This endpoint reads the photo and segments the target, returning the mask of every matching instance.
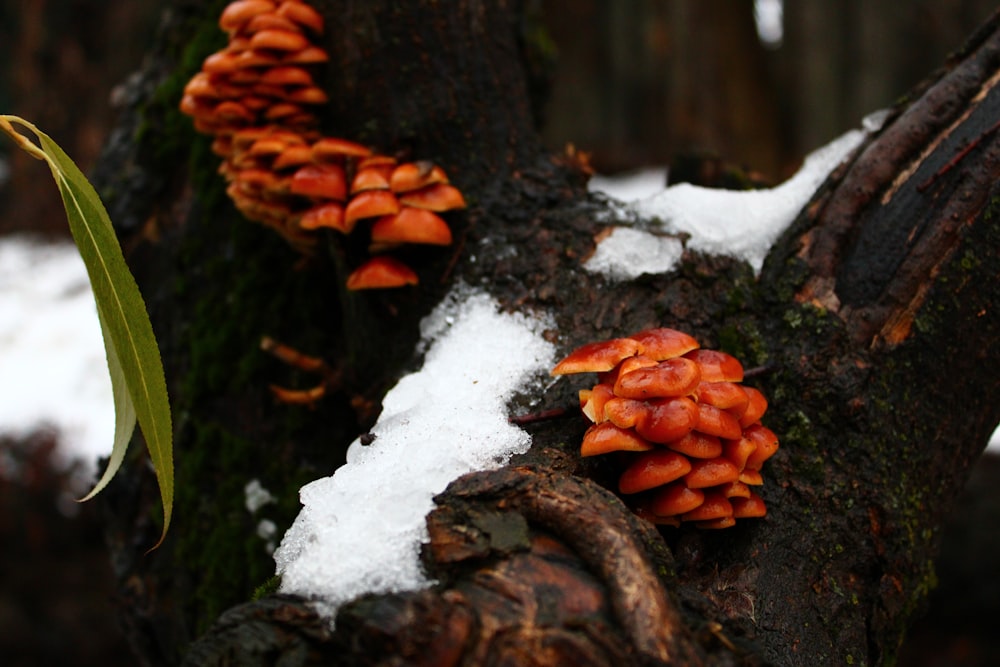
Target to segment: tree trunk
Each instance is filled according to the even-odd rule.
[[[455,222],[455,245],[423,256],[418,290],[346,293],[337,242],[308,266],[271,231],[242,220],[225,197],[215,158],[177,109],[181,88],[206,56],[225,42],[213,24],[224,3],[177,2],[144,80],[133,89],[131,122],[108,148],[99,182],[148,301],[165,359],[176,420],[177,497],[171,536],[156,553],[141,555],[156,540],[154,479],[138,459],[104,496],[129,636],[145,664],[268,664],[652,664],[875,664],[892,660],[910,618],[931,586],[939,526],[1000,416],[996,343],[1000,231],[997,221],[1000,24],[995,16],[937,76],[917,89],[830,178],[772,250],[758,280],[743,261],[691,252],[671,273],[611,284],[579,266],[594,246],[605,204],[584,194],[585,172],[577,158],[544,154],[533,122],[536,50],[518,2],[415,2],[404,13],[391,2],[351,3],[313,2],[327,19],[324,130],[387,150],[440,163],[471,202]],[[586,425],[573,413],[524,425],[534,438],[531,451],[502,469],[462,477],[437,499],[423,564],[439,583],[423,592],[365,597],[342,608],[333,632],[300,600],[271,594],[240,606],[274,569],[256,526],[265,517],[284,530],[297,512],[297,487],[336,469],[348,443],[372,424],[381,395],[412,363],[420,318],[459,280],[484,287],[508,309],[545,309],[557,321],[560,350],[657,326],[677,327],[766,371],[753,380],[771,399],[767,425],[781,437],[782,448],[768,466],[767,517],[723,531],[657,530],[635,517],[608,489],[608,470],[575,454]],[[314,410],[272,403],[267,384],[305,385],[318,379],[288,368],[258,351],[263,334],[323,357],[338,371],[339,383]],[[579,385],[560,381],[541,397],[541,410],[574,405]],[[245,508],[244,484],[258,478],[278,501],[253,514]]]

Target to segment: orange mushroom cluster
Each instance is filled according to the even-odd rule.
[[[743,367],[737,359],[723,352],[701,349],[694,337],[673,329],[659,327],[627,337],[584,345],[571,353],[551,370],[553,375],[598,372],[598,384],[579,393],[582,411],[592,423],[582,442],[581,455],[590,456],[619,452],[624,466],[618,481],[618,491],[626,497],[637,513],[655,523],[677,526],[684,520],[703,528],[724,528],[734,525],[736,519],[765,516],[765,503],[751,488],[763,484],[761,466],[780,446],[774,433],[759,423],[768,405],[761,391],[742,385]]]
[[[316,230],[328,227],[347,236],[364,220],[370,234],[369,252],[373,255],[348,277],[348,289],[385,288],[417,283],[417,274],[404,263],[385,254],[403,244],[449,245],[453,242],[450,228],[438,213],[466,206],[461,192],[450,184],[444,170],[428,162],[398,162],[394,157],[377,154],[367,147],[344,139],[322,136],[315,108],[327,102],[327,94],[315,82],[315,68],[328,60],[328,54],[311,40],[323,34],[323,17],[303,0],[235,0],[225,8],[218,24],[229,36],[227,47],[205,59],[202,69],[187,85],[179,108],[194,119],[195,128],[214,137],[212,150],[224,160],[219,170],[228,182],[227,192],[245,217],[275,228],[289,243],[304,253],[312,252],[317,240]]]

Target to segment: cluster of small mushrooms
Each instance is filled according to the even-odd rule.
[[[351,289],[396,287],[419,282],[415,271],[385,253],[403,244],[450,245],[453,239],[448,225],[437,213],[466,206],[461,191],[450,185],[443,169],[428,162],[403,162],[345,139],[322,136],[314,109],[328,101],[326,92],[314,82],[315,68],[328,61],[328,54],[311,40],[323,34],[324,18],[303,0],[235,0],[224,9],[219,24],[230,35],[227,47],[205,59],[203,66],[187,85],[179,108],[194,119],[195,129],[213,136],[212,150],[224,160],[220,169],[228,183],[227,192],[245,217],[275,228],[289,243],[304,253],[311,253],[317,241],[316,230],[328,227],[347,236],[361,222],[370,232],[369,252],[373,255],[351,273],[346,284]]]
[[[763,484],[760,468],[779,448],[777,436],[759,422],[768,405],[760,391],[741,384],[744,372],[739,360],[723,352],[702,349],[692,336],[674,329],[656,328],[627,337],[585,345],[573,351],[553,368],[552,375],[599,372],[598,383],[591,389],[579,391],[583,414],[593,423],[584,436],[580,454],[588,456],[616,453],[624,467],[618,481],[618,488],[638,514],[655,523],[677,526],[683,521],[705,528],[724,528],[734,525],[736,519],[765,516],[765,502],[750,488]]]

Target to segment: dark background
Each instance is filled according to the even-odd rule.
[[[751,0],[529,0],[534,20],[525,26],[540,49],[539,68],[552,67],[553,82],[543,113],[545,142],[560,153],[568,143],[590,154],[594,170],[607,174],[694,158],[735,165],[775,184],[794,172],[804,154],[857,125],[866,114],[889,105],[938,66],[997,6],[985,0],[798,0],[785,8],[783,42],[766,46],[758,39]],[[41,432],[23,441],[0,439],[0,663],[8,665],[129,663],[115,620],[110,568],[100,540],[101,522],[92,506],[83,506],[71,517],[64,512],[66,475],[50,470],[46,460],[57,436]],[[0,112],[21,115],[48,133],[86,170],[94,164],[115,118],[115,88],[141,65],[166,0],[0,0]],[[1000,501],[995,490],[1000,467],[993,456],[978,465],[966,496],[945,536],[939,579],[927,619],[910,634],[902,665],[993,665],[990,638],[1000,610],[1000,566],[995,558]],[[46,168],[0,139],[0,235],[26,231],[51,236],[66,236],[64,213]]]

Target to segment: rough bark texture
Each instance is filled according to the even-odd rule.
[[[602,227],[603,202],[585,196],[583,168],[573,158],[543,154],[533,125],[534,54],[519,2],[416,2],[404,12],[390,2],[350,3],[315,2],[328,19],[327,132],[441,162],[470,199],[471,207],[456,219],[456,245],[420,257],[421,289],[378,293],[344,293],[338,242],[305,269],[275,235],[240,219],[225,199],[206,140],[195,136],[175,107],[184,82],[223,40],[212,24],[223,3],[178,2],[148,76],[135,91],[134,135],[110,145],[101,182],[149,302],[164,352],[177,420],[177,503],[171,537],[157,553],[140,555],[155,540],[153,479],[139,462],[106,494],[112,544],[133,644],[146,664],[234,664],[660,664],[877,664],[892,660],[909,618],[932,586],[939,526],[998,419],[997,309],[1000,236],[997,207],[1000,34],[995,18],[939,73],[898,106],[886,125],[837,170],[774,248],[759,278],[741,261],[689,253],[677,271],[616,284],[580,269]],[[239,607],[272,569],[255,525],[264,515],[285,529],[296,511],[296,490],[302,482],[332,472],[349,442],[371,424],[384,389],[412,364],[418,322],[456,279],[486,288],[509,309],[543,308],[554,315],[560,349],[657,326],[675,326],[766,371],[752,380],[771,400],[768,422],[783,446],[766,468],[768,516],[725,531],[655,530],[637,520],[605,487],[614,474],[603,461],[582,461],[574,454],[585,426],[574,413],[525,425],[534,437],[532,452],[502,469],[457,479],[438,499],[424,562],[441,584],[417,593],[365,597],[342,609],[335,633],[320,623],[303,601],[268,595]],[[326,358],[339,372],[340,384],[313,410],[272,404],[266,385],[316,382],[267,358],[256,349],[264,333]],[[244,507],[243,484],[254,477],[279,497],[278,503],[253,517]],[[573,406],[578,384],[563,380],[542,396],[541,410]]]

